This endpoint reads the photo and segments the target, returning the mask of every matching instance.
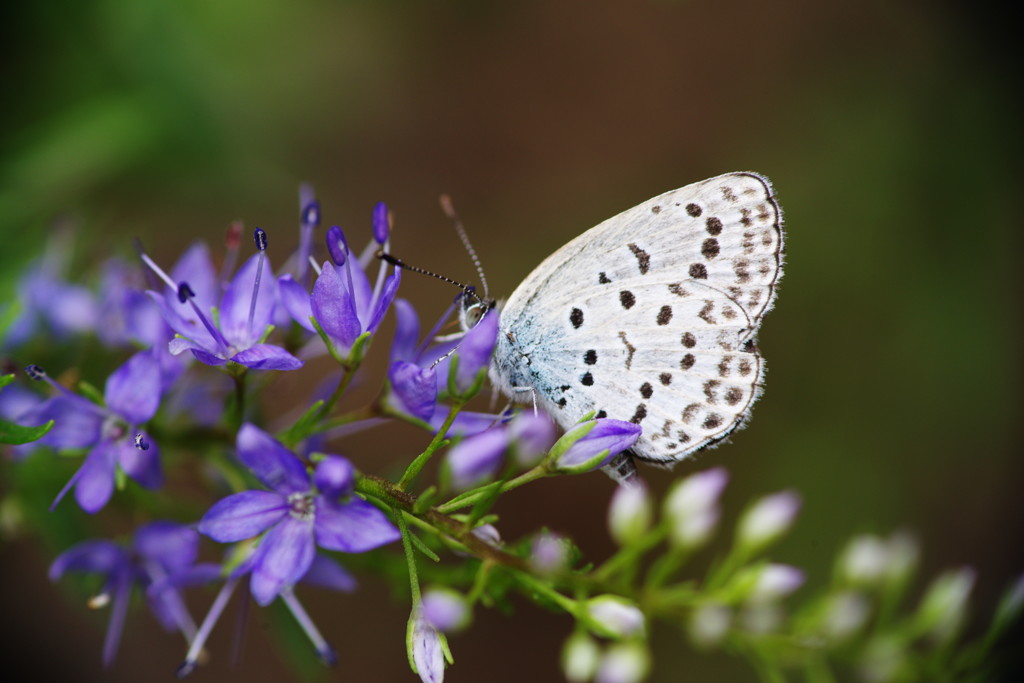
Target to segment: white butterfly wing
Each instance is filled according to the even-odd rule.
[[[643,459],[670,463],[718,440],[742,424],[760,390],[763,363],[753,343],[761,318],[771,307],[782,268],[782,216],[768,180],[753,173],[732,173],[696,183],[661,195],[608,220],[576,238],[547,258],[515,291],[503,308],[492,380],[509,396],[525,402],[533,397],[566,429],[589,411],[641,424],[644,433],[632,450]]]

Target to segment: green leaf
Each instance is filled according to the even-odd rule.
[[[9,444],[22,444],[36,441],[43,437],[54,425],[53,419],[42,425],[30,427],[23,426],[8,422],[4,420],[0,420],[0,443]]]

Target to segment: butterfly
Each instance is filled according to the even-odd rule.
[[[513,401],[534,401],[566,430],[588,413],[639,423],[643,433],[631,451],[640,460],[670,466],[698,450],[712,446],[743,425],[761,391],[765,365],[755,343],[761,320],[774,303],[783,263],[783,220],[769,179],[755,173],[727,173],[662,194],[597,225],[548,256],[516,289],[500,309],[498,338],[490,374],[491,382]],[[636,472],[629,457],[605,469],[619,481]]]

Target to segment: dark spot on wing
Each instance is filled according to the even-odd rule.
[[[598,278],[599,283],[602,284],[606,284],[611,282],[611,281],[607,276],[605,272],[600,272]]]
[[[594,383],[594,379],[591,373],[588,371],[583,374],[580,379],[581,383],[585,386],[592,386]]]
[[[743,391],[738,387],[730,387],[725,394],[725,400],[728,405],[733,406],[739,403],[743,397]]]
[[[699,217],[703,212],[702,208],[698,205],[694,203],[688,203],[685,208],[687,213],[692,217]]]
[[[659,375],[659,379],[662,385],[667,386],[671,384],[672,377],[671,373],[664,372]]]
[[[645,404],[641,403],[637,407],[635,412],[633,416],[629,421],[635,424],[639,424],[647,415],[647,409]]]
[[[578,329],[583,323],[584,318],[582,310],[574,307],[571,311],[569,319],[574,328]]]
[[[709,217],[706,221],[706,229],[709,234],[713,236],[717,236],[722,232],[723,226],[722,221],[716,217]]]
[[[716,238],[707,238],[702,245],[701,252],[704,257],[709,260],[717,256],[720,252],[720,247]]]
[[[645,251],[633,243],[627,245],[635,257],[637,258],[639,270],[641,274],[645,274],[649,271],[650,265],[650,255]]]
[[[583,356],[584,363],[588,365],[592,365],[596,364],[597,360],[597,355],[595,350],[591,349],[585,352]]]
[[[640,388],[640,393],[644,399],[650,399],[653,393],[653,387],[649,382],[645,382]]]
[[[632,292],[628,290],[624,290],[619,293],[620,301],[621,305],[627,310],[633,307],[636,303],[636,299]]]
[[[694,279],[707,279],[708,276],[707,269],[703,263],[695,263],[690,265],[689,270],[689,276]]]
[[[681,337],[681,342],[684,347],[689,348],[693,348],[696,344],[696,339],[694,334],[690,332],[684,332]]]
[[[687,353],[682,359],[680,365],[681,369],[685,370],[689,370],[695,364],[696,360],[693,354]]]
[[[723,423],[723,419],[719,414],[710,413],[706,418],[702,426],[706,430],[710,430],[718,428]]]
[[[662,326],[667,325],[670,321],[672,317],[673,313],[671,307],[667,305],[661,307],[657,316],[656,321],[658,325]]]

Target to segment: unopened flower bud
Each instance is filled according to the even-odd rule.
[[[699,605],[694,610],[689,618],[688,631],[691,640],[699,649],[710,649],[720,644],[727,634],[731,625],[733,615],[731,610],[724,605],[713,603]]]
[[[645,678],[650,668],[650,656],[646,648],[641,642],[633,642],[613,643],[601,658],[595,677],[595,683],[637,683]]]
[[[634,636],[643,636],[645,630],[643,613],[631,602],[621,597],[609,595],[602,595],[589,600],[587,604],[588,614],[595,624],[598,635],[615,638],[620,638]]]
[[[591,680],[596,672],[600,658],[600,650],[597,643],[588,635],[580,631],[571,635],[563,647],[561,660],[563,672],[567,680],[571,683],[580,683]]]
[[[649,529],[653,515],[653,508],[649,493],[643,483],[636,486],[623,486],[617,487],[610,504],[608,517],[610,532],[614,540],[621,545],[625,545],[640,538]]]
[[[470,612],[465,599],[462,595],[450,589],[436,588],[424,592],[422,599],[422,609],[423,617],[433,626],[440,631],[449,632],[461,630],[468,624],[470,617]]]
[[[530,562],[531,566],[539,573],[543,575],[548,575],[560,572],[566,568],[569,556],[569,548],[567,540],[549,532],[544,531],[537,535],[533,541]]]
[[[928,632],[938,642],[950,642],[959,632],[965,619],[969,595],[976,577],[975,571],[971,567],[958,570],[949,571],[938,577],[927,590],[916,617],[919,627]]]
[[[763,498],[748,510],[739,521],[737,532],[737,544],[751,554],[764,549],[776,541],[790,529],[800,506],[799,498],[794,493],[786,491]]]

